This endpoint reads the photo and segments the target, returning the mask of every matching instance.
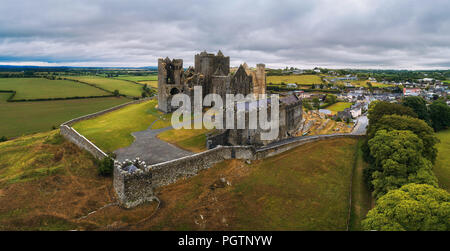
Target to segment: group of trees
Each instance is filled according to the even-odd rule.
[[[417,114],[418,118],[423,120],[431,126],[432,126],[435,131],[443,130],[450,126],[450,108],[444,101],[440,99],[433,101],[433,103],[428,106],[426,101],[420,97],[408,97],[403,100],[403,105],[409,107]]]
[[[439,140],[434,136],[434,131],[428,123],[433,123],[431,119],[427,120],[429,114],[428,110],[424,110],[420,100],[407,99],[401,104],[395,104],[384,102],[373,102],[369,107],[369,125],[366,140],[363,146],[364,157],[370,166],[364,170],[365,179],[374,197],[377,201],[376,207],[368,213],[362,225],[368,230],[450,230],[450,194],[443,190],[438,188],[438,182],[432,170],[432,166],[437,156],[436,144]]]

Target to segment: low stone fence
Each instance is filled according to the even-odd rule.
[[[114,170],[114,187],[118,198],[121,205],[127,208],[136,206],[146,201],[150,201],[154,199],[153,189],[174,183],[178,180],[197,175],[199,171],[210,168],[215,164],[228,159],[252,159],[254,155],[255,149],[250,146],[218,146],[218,147],[199,153],[177,159],[151,165],[146,167],[145,170],[138,170],[132,173],[122,170],[119,165],[115,165]]]
[[[136,206],[146,201],[150,201],[155,199],[153,192],[155,188],[168,185],[174,183],[178,180],[197,175],[200,171],[211,167],[215,164],[228,159],[247,159],[251,160],[262,159],[273,156],[310,142],[318,141],[332,138],[353,137],[360,137],[359,135],[345,134],[332,134],[330,135],[323,135],[292,138],[275,143],[260,149],[256,149],[252,146],[221,146],[199,153],[177,159],[151,165],[146,167],[145,170],[140,170],[130,173],[121,169],[120,165],[115,165],[114,170],[114,187],[121,205],[127,208]]]
[[[98,159],[102,159],[108,155],[103,152],[103,151],[90,141],[82,135],[72,128],[66,125],[61,125],[60,127],[60,131],[61,135],[79,147],[86,150],[94,156],[94,157]]]
[[[75,123],[84,120],[90,119],[122,108],[129,105],[141,103],[151,99],[150,97],[146,99],[136,100],[119,105],[94,113],[86,115],[67,121],[60,125],[60,132],[63,137],[75,144],[79,147],[86,150],[93,155],[96,159],[102,159],[107,156],[102,150],[70,126]]]

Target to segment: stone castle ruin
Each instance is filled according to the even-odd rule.
[[[232,74],[230,70],[230,58],[223,55],[220,49],[217,55],[205,52],[195,55],[195,67],[190,67],[184,72],[182,59],[158,59],[158,106],[160,110],[166,113],[172,112],[178,108],[171,105],[171,101],[173,96],[179,93],[187,94],[193,101],[194,90],[194,86],[201,86],[203,98],[208,94],[218,94],[225,100],[225,94],[242,94],[245,96],[249,94],[254,94],[256,99],[261,94],[266,94],[266,85],[265,64],[257,64],[255,70],[250,69],[246,63],[240,65],[238,69]],[[280,112],[279,116],[280,120],[278,137],[273,140],[261,140],[261,135],[264,131],[260,128],[254,129],[227,129],[217,130],[212,134],[208,136],[207,143],[207,147],[210,149],[220,145],[250,145],[259,146],[266,145],[274,141],[287,138],[293,136],[298,131],[301,124],[302,116],[302,102],[297,96],[293,95],[281,98],[279,106]],[[245,116],[246,128],[248,128],[248,121],[249,113],[247,108]],[[235,123],[238,119],[234,118]],[[248,107],[250,104],[244,104]],[[269,104],[268,109],[271,109]]]
[[[221,96],[225,99],[225,94],[240,94],[247,95],[252,93],[256,95],[261,94],[265,94],[266,87],[265,64],[258,64],[255,70],[251,70],[245,63],[239,67],[235,73],[230,73],[230,57],[226,56],[220,51],[215,55],[205,51],[195,56],[195,67],[190,67],[184,71],[182,59],[176,59],[170,60],[168,57],[164,59],[158,59],[158,109],[166,113],[172,112],[178,107],[172,107],[171,104],[172,97],[176,94],[183,93],[193,97],[194,86],[202,86],[203,99],[208,94],[214,93]]]

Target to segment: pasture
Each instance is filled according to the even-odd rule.
[[[337,112],[342,111],[347,108],[350,108],[352,104],[353,103],[345,102],[338,102],[324,108],[323,109],[331,110],[332,114],[337,114]]]
[[[170,114],[163,114],[156,109],[157,100],[150,100],[142,103],[130,105],[123,108],[100,116],[95,118],[79,122],[73,125],[76,130],[106,152],[112,152],[120,148],[126,147],[132,144],[135,138],[130,133],[145,130],[154,122],[152,129],[164,128],[170,125]]]
[[[437,145],[438,150],[438,154],[433,170],[438,179],[440,187],[450,192],[450,129],[446,129],[448,130],[441,131],[435,134],[441,142]]]
[[[131,100],[124,98],[109,97],[105,98],[82,99],[66,100],[44,101],[22,102],[5,102],[0,104],[0,115],[2,123],[0,123],[0,136],[13,137],[33,133],[52,130],[52,126],[58,127],[61,123],[74,118],[99,111],[130,101]],[[6,97],[5,93],[0,93],[0,100]]]
[[[348,214],[351,176],[355,159],[357,139],[342,138],[326,140],[312,143],[293,149],[276,156],[254,162],[250,165],[238,160],[231,160],[219,163],[207,170],[202,171],[196,176],[165,187],[160,188],[160,199],[167,203],[164,207],[152,221],[148,221],[138,228],[148,230],[331,230],[346,230]],[[220,178],[225,178],[230,184],[220,185]]]
[[[135,82],[150,81],[156,81],[158,80],[158,76],[156,75],[147,75],[143,76],[127,75],[120,75],[117,77],[113,77],[116,79],[122,80],[126,80]]]
[[[120,94],[123,94],[127,96],[136,97],[141,97],[142,91],[143,91],[141,85],[122,80],[111,78],[106,78],[95,76],[67,76],[64,78],[76,80],[90,84],[101,88],[114,93],[114,90],[118,90]]]
[[[78,97],[111,95],[111,94],[97,88],[84,84],[66,80],[51,80],[44,78],[0,78],[0,90],[12,90],[16,91],[16,94],[12,100],[29,99],[36,99],[57,98]]]
[[[286,84],[289,83],[296,83],[299,85],[306,85],[319,84],[323,83],[321,79],[318,75],[287,75],[285,76],[267,76],[266,83],[268,84],[272,83],[273,84],[281,84],[282,82]]]

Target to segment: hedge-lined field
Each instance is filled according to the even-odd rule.
[[[286,76],[267,76],[266,83],[269,84],[269,83],[276,84],[280,84],[283,82],[287,84],[288,83],[296,83],[299,85],[306,85],[319,84],[323,83],[321,79],[318,75],[288,75]]]
[[[77,97],[100,96],[110,95],[110,93],[104,91],[94,87],[72,81],[64,80],[51,80],[44,78],[0,78],[0,90],[12,90],[17,92],[12,100],[33,99],[37,99]]]
[[[106,78],[95,76],[67,76],[64,78],[76,80],[93,85],[111,92],[114,92],[114,90],[118,90],[120,94],[124,94],[125,95],[135,97],[140,97],[143,91],[141,85],[135,84],[128,81],[110,78]]]
[[[51,130],[53,126],[58,127],[61,123],[74,118],[102,110],[130,101],[129,99],[123,98],[110,97],[108,98],[100,98],[50,101],[30,102],[2,102],[0,106],[0,115],[2,123],[0,123],[0,137],[4,136],[8,137],[14,137],[26,134]],[[9,93],[0,93],[0,100],[3,100],[5,96],[10,95]]]
[[[120,75],[117,77],[115,77],[115,79],[126,80],[135,82],[150,81],[157,81],[158,77],[157,75],[138,76],[128,75]]]

